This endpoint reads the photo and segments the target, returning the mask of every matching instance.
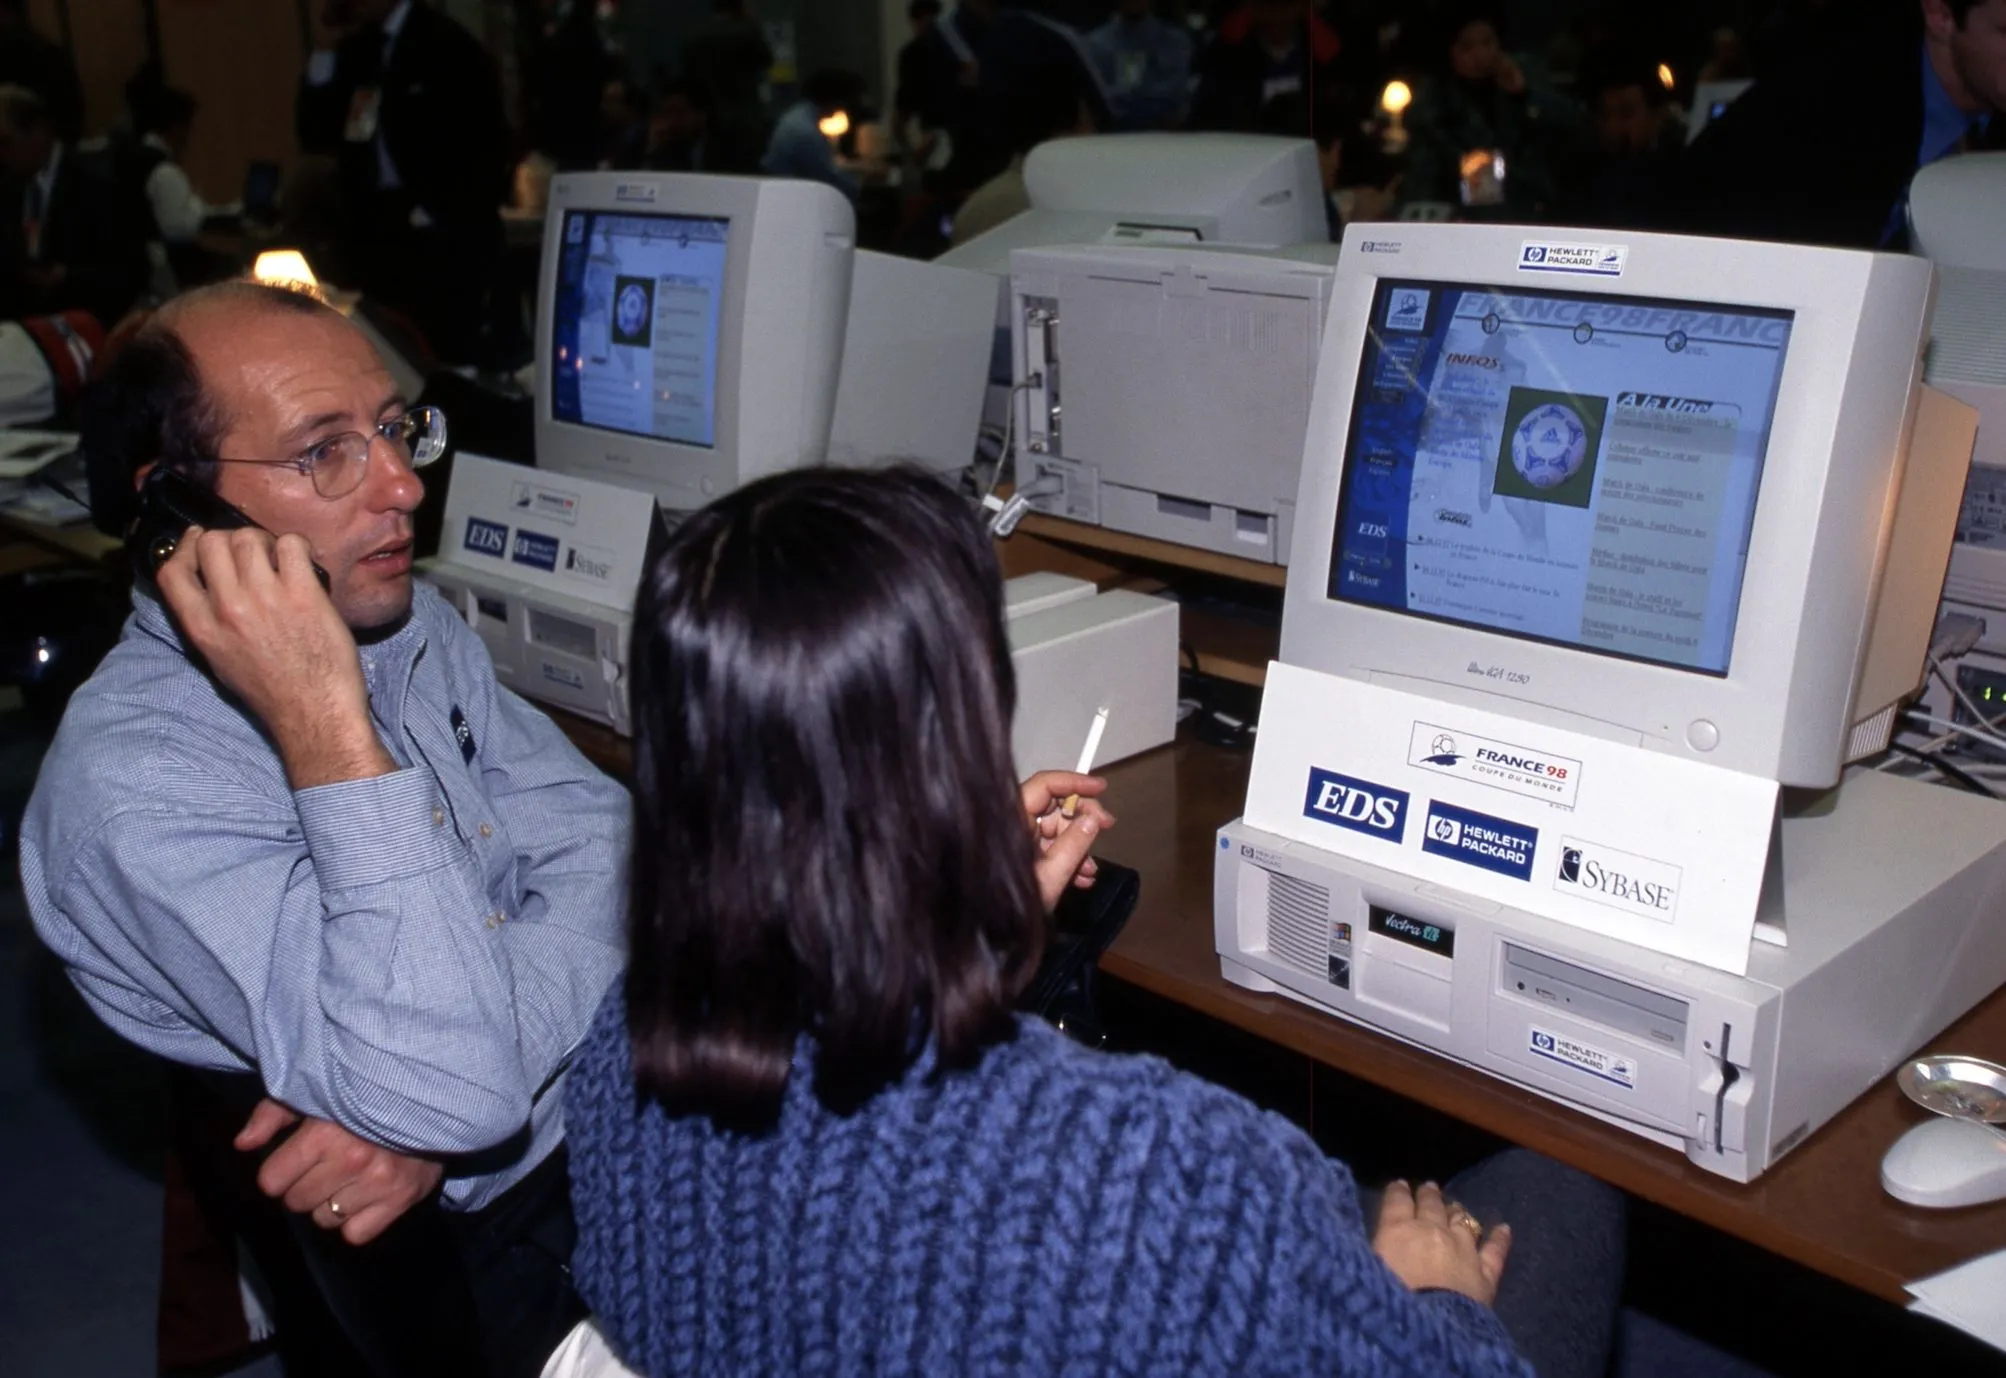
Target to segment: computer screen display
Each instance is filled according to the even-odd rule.
[[[1599,294],[1382,279],[1377,285],[1355,394],[1327,591],[1331,599],[1715,675],[1727,673],[1762,468],[1794,316],[1789,311]]]
[[[570,210],[565,215],[552,314],[552,415],[555,420],[705,448],[715,447],[720,316],[726,278],[729,222],[721,218]]]

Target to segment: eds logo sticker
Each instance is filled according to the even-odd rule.
[[[462,544],[466,550],[500,559],[505,557],[509,532],[508,526],[469,516],[467,520]]]
[[[1399,844],[1404,840],[1405,815],[1410,800],[1407,792],[1323,769],[1312,767],[1309,773],[1303,816]]]

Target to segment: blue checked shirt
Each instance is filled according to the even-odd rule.
[[[561,1141],[563,1069],[624,962],[624,900],[630,817],[627,793],[592,767],[547,718],[498,685],[482,642],[427,585],[417,584],[410,624],[361,655],[377,732],[400,768],[390,775],[294,791],[259,724],[188,660],[160,604],[140,594],[119,644],[72,701],[31,797],[20,844],[22,881],[35,926],[99,1017],[133,1043],[187,1065],[258,1072],[271,1097],[401,1152],[477,1156],[448,1162],[445,1200],[460,1209],[481,1207],[531,1169]]]

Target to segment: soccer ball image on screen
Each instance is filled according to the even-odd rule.
[[[1550,489],[1565,482],[1580,470],[1588,456],[1588,432],[1579,415],[1570,407],[1557,403],[1545,403],[1527,412],[1518,425],[1511,439],[1512,463],[1519,475],[1535,488]]]
[[[648,294],[643,286],[628,282],[618,293],[616,308],[616,323],[620,334],[629,338],[643,334],[648,321],[649,307]]]

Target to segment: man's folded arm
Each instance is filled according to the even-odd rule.
[[[395,1149],[432,1154],[476,1151],[502,1142],[525,1126],[542,1077],[525,1062],[506,924],[493,923],[478,864],[451,827],[435,823],[446,805],[425,771],[404,771],[299,792],[297,818],[176,809],[157,802],[118,810],[76,853],[54,899],[79,934],[116,933],[126,949],[113,960],[132,987],[153,997],[254,1065],[272,1098]],[[116,1004],[121,993],[84,980],[97,999]],[[75,963],[87,974],[105,963],[88,959]]]

